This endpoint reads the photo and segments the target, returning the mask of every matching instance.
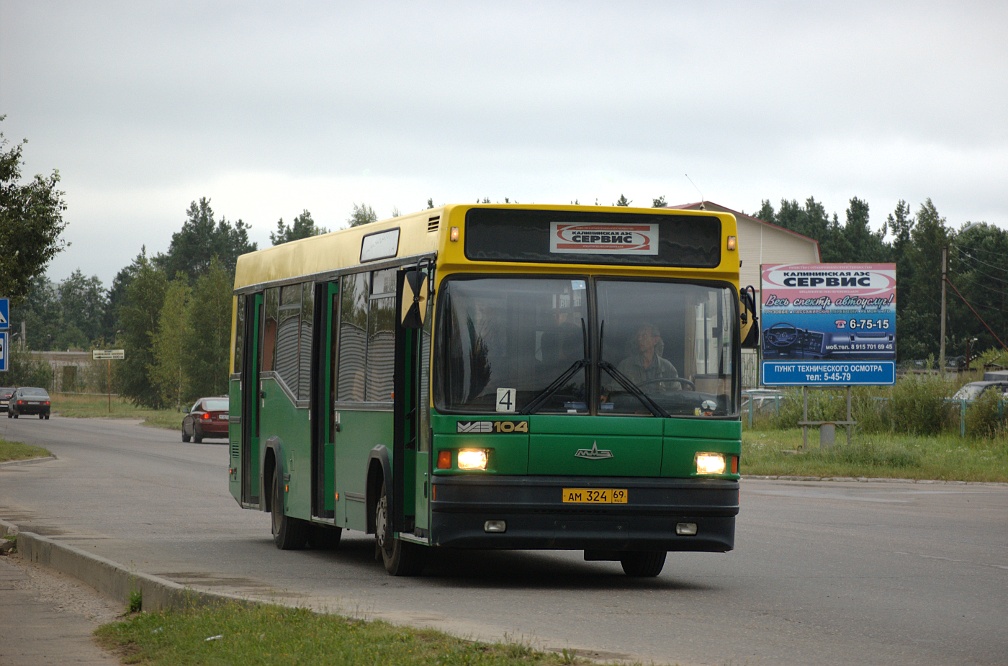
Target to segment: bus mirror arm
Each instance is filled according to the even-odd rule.
[[[740,330],[741,346],[745,348],[754,348],[759,346],[759,326],[758,322],[756,300],[754,287],[750,285],[739,290],[740,316]]]

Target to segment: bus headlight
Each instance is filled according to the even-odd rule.
[[[488,462],[488,452],[484,449],[459,449],[457,460],[459,469],[464,470],[485,470]]]
[[[696,458],[696,466],[697,474],[724,474],[726,467],[726,462],[724,453],[697,453]]]

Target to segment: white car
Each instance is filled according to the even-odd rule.
[[[964,385],[953,394],[952,399],[957,400],[973,401],[977,399],[984,393],[991,390],[997,391],[1003,395],[1008,394],[1008,382],[1004,381],[974,381]]]

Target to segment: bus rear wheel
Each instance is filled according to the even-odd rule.
[[[632,577],[655,577],[659,575],[663,568],[667,554],[665,551],[633,551],[622,554],[620,561],[623,569],[626,575]]]
[[[304,548],[308,539],[308,524],[301,520],[286,516],[284,512],[284,503],[279,472],[275,472],[272,476],[271,489],[271,527],[274,543],[279,550],[296,550]]]
[[[424,553],[418,545],[404,542],[394,537],[389,512],[389,503],[387,491],[387,487],[383,481],[380,495],[375,507],[375,522],[376,548],[388,573],[394,576],[411,576],[419,574],[424,564]]]

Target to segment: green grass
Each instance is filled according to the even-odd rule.
[[[138,419],[148,426],[179,430],[184,412],[174,409],[163,409],[159,410],[137,407],[130,402],[117,396],[109,397],[105,395],[91,394],[54,394],[52,398],[52,409],[55,414],[66,417],[89,418],[111,418]]]
[[[51,455],[49,451],[41,447],[0,439],[0,462],[24,460],[50,456]]]
[[[799,428],[785,430],[767,429],[744,429],[741,465],[742,475],[797,476],[823,478],[852,477],[891,478],[980,482],[1008,482],[1008,437],[1003,434],[995,438],[965,437],[949,434],[933,436],[853,433],[851,445],[847,444],[846,429],[837,425],[833,447],[821,447],[817,428],[808,429],[808,446],[803,446],[802,432]]]
[[[379,621],[369,622],[332,615],[319,615],[308,610],[271,605],[250,606],[230,604],[134,614],[122,621],[103,626],[95,632],[100,645],[118,654],[126,664],[176,665],[185,664],[240,664],[247,666],[258,664],[397,664],[491,665],[519,664],[540,665],[593,663],[568,653],[543,653],[518,643],[483,643],[464,640],[431,630],[403,628]]]

